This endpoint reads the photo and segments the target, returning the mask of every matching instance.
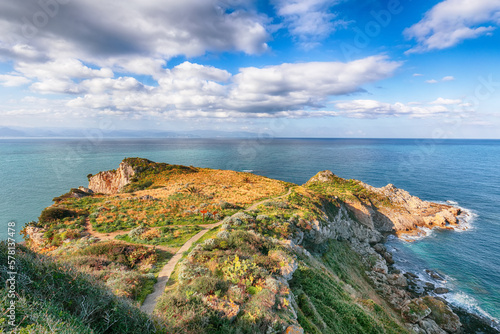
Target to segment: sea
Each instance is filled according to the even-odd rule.
[[[115,169],[125,157],[140,157],[159,162],[251,172],[268,177],[302,184],[319,171],[327,169],[344,178],[357,179],[377,187],[391,183],[424,200],[449,203],[463,208],[468,214],[460,229],[424,231],[423,236],[409,240],[390,238],[387,245],[400,269],[413,272],[423,279],[451,291],[441,296],[456,305],[498,322],[500,313],[500,140],[386,139],[289,139],[267,138],[241,139],[102,139],[97,136],[80,139],[0,139],[0,239],[7,239],[9,221],[18,234],[24,224],[37,219],[42,209],[52,204],[52,199],[75,187],[88,185],[87,176],[103,170]],[[431,270],[441,276],[439,280],[433,278],[425,270]]]

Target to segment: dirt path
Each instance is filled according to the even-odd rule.
[[[148,295],[141,307],[141,311],[151,314],[156,306],[157,300],[163,293],[165,289],[167,283],[175,267],[179,261],[182,257],[184,252],[186,251],[197,241],[206,233],[212,228],[221,225],[222,221],[216,223],[207,225],[203,225],[204,229],[198,233],[186,242],[168,262],[162,269],[158,275],[157,282],[154,286],[154,292]]]
[[[85,228],[86,230],[91,236],[99,238],[102,241],[115,241],[128,244],[144,246],[150,248],[154,248],[172,253],[176,252],[178,249],[178,247],[170,247],[162,245],[153,245],[138,243],[133,243],[122,240],[115,239],[116,236],[121,235],[129,231],[122,230],[113,232],[106,233],[102,233],[97,231],[93,228],[91,223],[87,220]],[[169,225],[169,227],[195,226],[198,226],[204,229],[198,233],[202,232],[206,229],[210,229],[219,223],[215,223],[213,224],[187,225]],[[195,237],[196,235],[189,239],[188,241]]]
[[[292,188],[290,187],[287,193],[283,195],[278,196],[278,197],[271,198],[255,203],[245,210],[245,211],[249,211],[257,209],[258,206],[264,203],[269,201],[273,201],[285,197],[289,196],[291,194]]]
[[[161,270],[157,278],[157,282],[154,286],[154,291],[147,296],[141,307],[141,310],[151,315],[157,303],[157,299],[163,294],[167,283],[176,265],[182,257],[184,252],[186,251],[197,241],[211,229],[222,224],[222,220],[213,224],[196,225],[203,228],[203,230],[199,232],[188,240],[175,254]],[[86,228],[89,234],[102,240],[106,241],[115,240],[116,236],[124,233],[124,231],[119,231],[108,233],[101,233],[94,230],[88,221]],[[289,188],[288,192],[283,195],[258,202],[245,209],[245,211],[250,211],[255,209],[260,205],[268,201],[279,199],[290,195],[292,188]],[[157,249],[165,250],[171,252],[172,248],[161,246],[156,246]],[[143,245],[149,247],[155,247],[151,245]],[[187,225],[178,225],[181,226],[189,226]]]

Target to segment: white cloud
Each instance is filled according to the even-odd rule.
[[[446,76],[442,78],[442,81],[452,81],[456,79],[452,76]]]
[[[497,0],[446,0],[439,3],[426,13],[423,19],[409,28],[405,29],[404,33],[407,38],[414,39],[418,42],[417,46],[407,52],[422,52],[443,49],[454,46],[467,39],[473,39],[491,32],[496,29],[496,25],[500,24],[500,2]]]
[[[426,83],[433,84],[437,83],[438,81],[434,79],[429,79],[431,80],[426,80]]]
[[[234,80],[237,86],[231,93],[232,97],[231,102],[234,107],[247,109],[264,108],[269,110],[284,109],[297,109],[305,106],[314,107],[321,107],[329,96],[347,94],[362,91],[362,84],[373,82],[389,77],[402,64],[399,62],[389,61],[383,56],[375,56],[347,63],[337,62],[316,62],[297,64],[285,64],[261,68],[249,68],[241,69],[240,73],[235,76]]]
[[[44,58],[48,59],[65,58],[77,59],[103,67],[122,68],[133,73],[151,75],[153,71],[164,65],[164,60],[177,56],[200,56],[209,51],[240,51],[249,54],[260,54],[268,49],[266,42],[271,38],[265,28],[269,20],[265,15],[257,13],[254,2],[249,0],[220,1],[216,0],[150,1],[130,0],[124,5],[97,0],[75,1],[65,1],[58,5],[56,15],[49,16],[44,13],[37,0],[28,0],[21,2],[0,2],[0,35],[2,39],[0,46],[0,56],[8,57],[12,59],[29,58]],[[34,18],[47,17],[46,24],[34,23]]]
[[[41,80],[57,78],[62,79],[69,79],[71,78],[76,79],[98,77],[113,77],[114,73],[108,68],[93,69],[83,64],[79,60],[68,58],[64,59],[57,59],[43,63],[31,62],[18,62],[15,66],[16,71],[29,78],[36,78]]]
[[[460,105],[462,101],[461,99],[445,99],[441,97],[440,97],[434,101],[430,102],[430,104],[447,105]]]
[[[419,73],[415,73],[414,72],[413,77],[419,77],[424,75]]]
[[[440,98],[430,103],[387,103],[374,100],[354,100],[335,103],[335,107],[338,111],[338,115],[356,118],[370,118],[406,116],[412,118],[427,118],[442,115],[455,115],[472,112],[461,104],[462,100],[455,100]]]
[[[22,76],[16,75],[1,75],[0,73],[0,85],[1,85],[5,87],[14,87],[19,86],[30,83],[32,81]]]
[[[212,117],[237,114],[241,117],[274,117],[281,115],[305,116],[307,112],[323,114],[324,104],[332,97],[363,91],[362,85],[390,77],[402,63],[391,61],[383,56],[375,56],[347,63],[336,62],[285,64],[260,68],[242,68],[239,73],[233,76],[226,71],[209,66],[205,66],[188,62],[183,63],[166,72],[158,81],[158,86],[146,86],[131,78],[96,78],[84,80],[79,84],[78,89],[83,96],[72,99],[67,105],[73,108],[91,108],[128,111],[137,113],[154,112],[186,117],[193,115],[202,115]]]
[[[331,8],[338,3],[338,1],[324,0],[276,0],[274,2],[278,15],[284,18],[284,22],[291,35],[298,37],[300,41],[309,46],[314,45],[319,41],[327,37],[332,33],[340,26],[345,26],[347,22],[340,20],[336,20],[336,14],[331,12]]]

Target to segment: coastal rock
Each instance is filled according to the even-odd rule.
[[[321,171],[319,172],[308,181],[307,183],[322,182],[328,182],[330,181],[336,177],[334,173],[328,170],[324,170],[326,171]]]
[[[77,189],[79,190],[86,193],[90,194],[94,193],[91,189],[81,186]]]
[[[422,298],[417,298],[412,300],[404,306],[401,311],[402,316],[409,321],[413,323],[417,323],[429,315],[432,311],[427,305]]]
[[[304,329],[302,327],[295,325],[290,325],[292,326],[288,326],[285,331],[286,334],[302,334],[304,333]]]
[[[283,264],[280,268],[281,274],[281,275],[284,279],[288,281],[288,280],[292,279],[294,273],[298,267],[298,262],[294,256],[287,255],[284,251],[276,250],[274,251],[269,252],[269,257]]]
[[[462,325],[458,316],[452,311],[450,307],[440,300],[430,296],[427,296],[423,298],[424,303],[431,309],[432,313],[428,316],[433,320],[443,329],[450,333],[454,333],[458,332]]]
[[[417,334],[426,334],[428,333],[417,324],[406,323],[405,325],[410,331],[410,333]]]
[[[432,270],[426,269],[425,271],[428,275],[434,279],[439,280],[443,280],[443,277],[439,274],[436,272]]]
[[[403,287],[407,287],[408,285],[406,277],[402,274],[390,274],[392,275],[387,275],[387,279],[390,284],[397,286]]]
[[[437,287],[439,288],[434,289],[434,292],[437,294],[444,294],[449,293],[450,290],[446,288],[442,287]]]
[[[125,162],[121,162],[117,170],[101,172],[89,178],[89,184],[88,188],[96,193],[111,194],[119,193],[123,188],[130,183],[132,178],[135,174],[135,170],[130,165]]]
[[[444,330],[437,325],[436,322],[431,319],[426,318],[428,319],[424,319],[419,322],[420,327],[428,334],[448,334]]]
[[[27,226],[25,229],[26,233],[29,237],[30,246],[36,249],[37,248],[44,245],[46,239],[44,238],[44,234],[45,230],[41,228],[31,226]]]
[[[381,196],[381,200],[385,201],[385,205],[380,205],[375,208],[371,208],[373,212],[370,213],[370,217],[364,217],[363,220],[371,220],[376,228],[382,232],[395,232],[398,234],[411,233],[417,230],[418,227],[423,227],[432,228],[436,227],[447,228],[458,223],[457,216],[461,214],[461,210],[453,206],[424,201],[417,197],[410,195],[407,191],[398,188],[391,184],[381,188],[376,188],[359,181],[358,184],[374,194]],[[370,211],[368,207],[367,211]]]
[[[382,239],[382,235],[376,230],[355,222],[350,218],[346,207],[342,206],[338,212],[334,219],[329,219],[325,214],[325,221],[321,222],[317,220],[313,220],[309,222],[312,227],[312,229],[303,237],[314,244],[321,244],[330,239],[345,240],[349,240],[353,238],[366,243],[379,243]]]
[[[378,231],[382,233],[410,234],[419,234],[422,227],[432,228],[436,227],[443,228],[451,228],[458,223],[457,216],[462,213],[458,208],[448,205],[424,201],[402,189],[397,188],[392,183],[380,188],[376,188],[357,180],[343,180],[330,171],[326,170],[318,173],[305,184],[310,185],[318,182],[325,183],[330,182],[341,187],[347,182],[352,186],[353,183],[366,189],[366,191],[361,191],[354,186],[352,196],[346,196],[342,200],[345,206],[354,217],[359,226],[363,226],[369,229]],[[389,257],[388,262],[393,261]],[[340,193],[345,190],[340,189]]]

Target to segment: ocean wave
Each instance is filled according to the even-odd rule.
[[[463,310],[468,313],[476,315],[487,321],[491,326],[500,331],[500,320],[491,315],[480,307],[478,301],[473,297],[460,290],[457,286],[456,279],[441,272],[434,270],[426,270],[422,265],[397,256],[398,249],[394,247],[388,248],[394,256],[396,262],[394,266],[402,272],[409,272],[413,274],[417,277],[417,290],[424,294],[427,282],[438,288],[440,287],[449,289],[449,292],[442,294],[437,294],[431,291],[428,292],[429,295],[437,297],[444,298],[450,305]],[[431,273],[436,275],[431,275]]]
[[[394,267],[402,272],[409,272],[413,274],[417,277],[417,290],[425,294],[426,286],[429,282],[436,288],[447,288],[449,292],[442,294],[436,294],[435,292],[427,290],[429,295],[443,298],[452,306],[463,310],[469,313],[480,317],[490,324],[495,329],[500,330],[500,320],[481,308],[480,303],[472,296],[464,292],[460,288],[460,283],[453,277],[434,269],[430,270],[427,263],[416,258],[410,253],[405,252],[405,241],[393,236],[389,236],[385,245],[387,249],[393,256],[395,262]],[[472,215],[472,219],[476,216]]]
[[[463,309],[469,313],[477,315],[484,319],[489,320],[491,326],[500,331],[500,320],[492,316],[487,312],[480,307],[476,299],[469,295],[461,291],[449,293],[443,296],[449,303],[456,307]]]
[[[251,173],[255,171],[253,170],[250,169],[246,170],[242,170],[242,172]]]

